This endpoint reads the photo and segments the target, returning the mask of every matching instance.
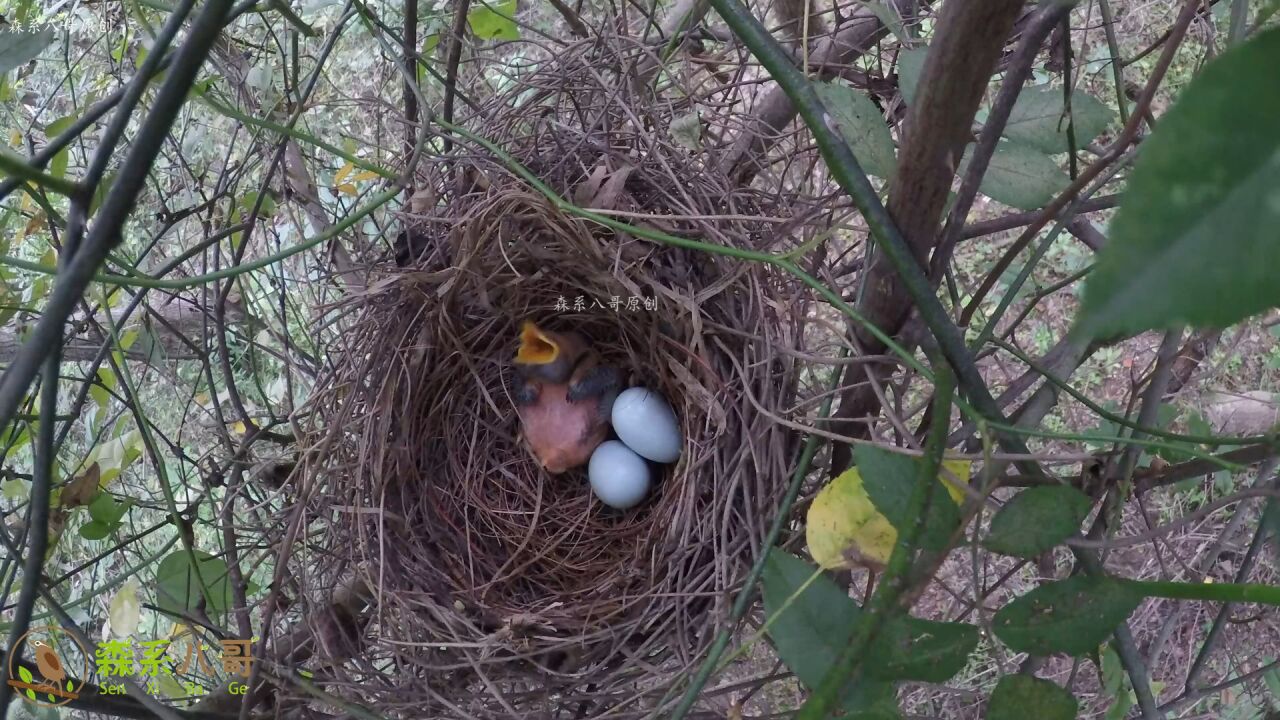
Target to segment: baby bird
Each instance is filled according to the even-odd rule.
[[[523,437],[532,455],[549,473],[558,474],[586,463],[597,446],[606,439],[612,405],[618,393],[621,379],[617,369],[599,365],[597,357],[583,337],[575,332],[555,332],[542,329],[532,322],[526,321],[522,327],[520,343],[514,362],[514,386],[517,411],[523,426]]]

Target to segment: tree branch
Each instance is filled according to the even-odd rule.
[[[913,296],[927,292],[933,298],[932,282],[912,293],[906,286],[902,262],[913,262],[917,270],[924,267],[937,238],[939,218],[960,156],[971,135],[972,122],[1004,44],[1023,5],[1019,0],[1000,0],[980,3],[948,3],[943,6],[925,63],[915,104],[911,109],[897,171],[890,186],[888,212],[899,228],[910,258],[893,258],[880,237],[865,277],[865,293],[858,307],[860,313],[888,335],[899,333],[913,306]],[[866,385],[854,382],[859,373],[877,370],[869,366],[847,368],[836,422],[850,422],[876,413],[879,401]],[[837,475],[851,465],[851,450],[846,444],[833,446],[830,475]],[[885,347],[859,327],[854,329],[855,341],[865,354],[881,354]]]

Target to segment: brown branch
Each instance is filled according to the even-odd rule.
[[[579,14],[571,8],[566,5],[562,0],[549,0],[554,9],[559,13],[569,27],[571,32],[578,37],[586,38],[590,35],[589,30]]]
[[[989,220],[981,221],[966,225],[959,235],[960,240],[972,239],[1027,226],[1037,221],[1040,215],[1040,211],[1030,211],[1011,214]],[[1118,204],[1122,195],[1113,194],[1089,199],[1080,204],[1079,211],[1082,214],[1115,208]]]
[[[1217,345],[1222,334],[1222,329],[1206,329],[1192,334],[1183,345],[1175,360],[1170,383],[1166,395],[1172,395],[1178,393],[1190,380],[1203,361]]]
[[[938,237],[939,221],[959,158],[972,135],[973,120],[996,64],[1024,4],[1018,0],[993,0],[981,3],[945,3],[937,21],[937,29],[924,66],[915,105],[910,110],[896,174],[890,185],[888,210],[920,266],[924,267]],[[858,311],[871,323],[892,336],[899,333],[912,308],[908,293],[887,257],[877,249],[866,272],[865,292]],[[880,402],[867,384],[855,382],[860,369],[845,371],[845,387],[834,422],[846,422],[877,413]],[[855,340],[863,353],[880,354],[885,347],[860,325],[854,329]],[[832,450],[831,474],[843,471],[851,461],[851,449],[839,443]]]
[[[747,184],[765,165],[765,155],[781,138],[783,130],[796,118],[797,110],[785,92],[779,87],[775,87],[756,104],[746,122],[746,127],[721,159],[720,169],[740,184]],[[865,53],[887,33],[887,29],[871,10],[864,7],[852,13],[839,32],[819,44],[810,56],[810,66],[822,80],[835,76],[838,67],[850,64]],[[891,0],[890,12],[905,13],[914,3],[909,0]]]
[[[458,0],[449,37],[448,53],[446,63],[445,91],[442,107],[442,116],[446,123],[453,122],[454,100],[457,89],[457,79],[470,4],[470,0]],[[452,148],[452,144],[450,139],[446,136],[444,148],[446,155]]]
[[[416,127],[418,120],[418,104],[414,89],[408,78],[418,78],[417,66],[418,0],[405,0],[403,11],[403,36],[402,43],[403,55],[402,60],[407,76],[404,81],[403,96],[405,118],[404,123],[404,158],[412,157],[416,141]],[[407,189],[408,195],[412,195],[413,188],[411,184]]]

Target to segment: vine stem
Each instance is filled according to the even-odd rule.
[[[81,194],[79,186],[74,182],[48,174],[28,164],[6,150],[0,150],[0,172],[19,178],[24,181],[31,182],[65,196],[75,197]]]
[[[950,423],[952,398],[955,390],[954,377],[942,359],[934,360],[936,380],[932,420],[924,453],[905,516],[910,520],[899,537],[885,570],[883,579],[868,604],[867,611],[860,616],[849,642],[796,716],[796,720],[820,720],[827,717],[850,678],[856,674],[867,654],[866,650],[896,613],[904,611],[910,603],[914,558],[938,484],[935,479],[940,471]]]
[[[1140,580],[1121,580],[1126,584],[1148,597],[1156,597],[1170,599],[1237,603],[1237,602],[1266,604],[1280,607],[1280,586],[1260,584],[1212,583],[1188,583],[1172,581]]]
[[[768,556],[781,534],[822,440],[819,435],[810,435],[805,442],[791,479],[790,483],[762,545],[764,549],[748,574],[731,610],[729,619],[718,633],[703,662],[669,720],[683,720],[692,708],[702,690],[715,670],[730,641],[732,630],[740,622],[752,605],[755,587],[761,576]],[[835,395],[833,391],[827,395],[819,409],[819,418],[824,419],[829,415]],[[840,358],[848,356],[848,347],[841,349]],[[840,374],[836,373],[835,382],[839,384]],[[668,698],[664,698],[658,705],[663,706]]]

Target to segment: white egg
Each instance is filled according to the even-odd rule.
[[[643,387],[633,387],[620,393],[613,404],[611,418],[614,429],[618,436],[625,444],[639,455],[655,462],[666,463],[673,462],[679,458],[682,442],[681,433],[673,410],[663,397]]]
[[[591,488],[597,497],[605,504],[618,509],[628,509],[640,503],[648,493],[650,486],[650,470],[643,458],[618,441],[608,440],[598,446],[589,460],[588,475]]]

